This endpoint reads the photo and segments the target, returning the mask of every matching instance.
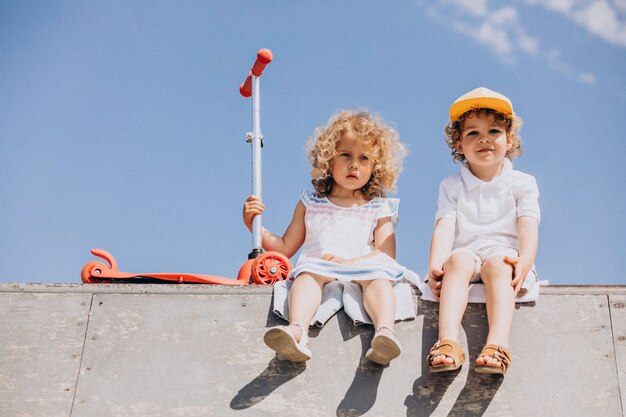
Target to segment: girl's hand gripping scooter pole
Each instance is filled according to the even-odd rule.
[[[247,134],[246,140],[252,146],[252,193],[260,199],[262,195],[261,168],[261,152],[263,137],[261,132],[260,111],[260,77],[266,65],[272,61],[272,52],[268,49],[261,49],[253,66],[245,81],[240,86],[240,92],[243,97],[252,97],[252,117],[253,131]],[[253,218],[252,227],[253,248],[247,260],[242,266],[238,275],[238,279],[243,281],[251,278],[253,282],[262,282],[266,285],[272,285],[275,281],[287,278],[292,267],[288,257],[278,252],[272,251],[263,254],[262,243],[262,233],[261,214]]]

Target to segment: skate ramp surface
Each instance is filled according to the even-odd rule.
[[[368,362],[363,358],[373,335],[372,326],[354,327],[342,310],[321,329],[310,329],[312,360],[302,365],[282,361],[263,345],[262,336],[268,326],[285,323],[271,313],[271,290],[266,287],[231,287],[192,285],[100,285],[0,284],[0,417],[195,416],[521,416],[623,416],[626,384],[626,287],[588,287],[554,286],[542,287],[540,298],[534,305],[518,305],[512,330],[511,351],[513,362],[506,376],[477,375],[472,364],[486,337],[487,321],[484,305],[469,305],[463,323],[462,344],[469,357],[460,371],[446,374],[430,374],[424,359],[437,337],[437,304],[416,299],[418,313],[415,320],[397,323],[396,330],[404,348],[401,356],[385,368]]]

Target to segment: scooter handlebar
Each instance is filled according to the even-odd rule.
[[[272,52],[268,49],[264,48],[257,53],[257,58],[254,64],[245,81],[240,86],[240,94],[245,97],[250,97],[252,94],[252,83],[251,78],[253,74],[256,77],[260,77],[266,66],[268,64],[273,60]]]
[[[269,49],[263,48],[257,54],[257,58],[252,68],[251,73],[255,76],[260,77],[266,65],[270,63],[273,58],[272,53]]]

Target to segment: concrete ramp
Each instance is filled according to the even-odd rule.
[[[457,373],[429,374],[424,358],[437,337],[437,304],[419,300],[417,318],[396,325],[404,350],[402,356],[386,367],[371,364],[363,358],[374,332],[371,326],[354,327],[341,310],[322,330],[312,329],[310,345],[315,357],[305,365],[279,361],[261,342],[265,328],[282,322],[270,314],[271,292],[269,288],[178,285],[86,285],[0,284],[0,417],[52,417],[145,416],[156,417],[215,416],[567,416],[623,416],[626,386],[626,287],[544,287],[539,300],[534,306],[520,305],[516,313],[511,340],[513,363],[506,377],[475,374],[472,363],[486,337],[486,317],[484,305],[470,305],[465,315],[463,343],[470,359]]]

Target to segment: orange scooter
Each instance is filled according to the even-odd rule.
[[[273,285],[276,281],[286,279],[292,267],[288,258],[279,252],[267,252],[253,259],[246,261],[240,270],[237,279],[206,275],[183,273],[130,273],[119,271],[116,259],[106,250],[95,248],[90,253],[105,260],[109,264],[107,265],[100,261],[90,261],[81,269],[81,282],[90,284],[103,283],[112,283],[116,282],[123,283],[192,283],[237,286],[247,285],[251,282],[260,285]]]
[[[87,263],[81,270],[81,279],[83,283],[111,283],[115,282],[134,283],[193,283],[238,286],[253,284],[264,285],[273,285],[276,281],[286,279],[292,268],[289,258],[278,252],[271,251],[263,253],[261,242],[261,215],[257,215],[253,220],[252,230],[253,244],[252,252],[248,255],[248,259],[240,268],[237,279],[216,276],[182,273],[128,273],[119,271],[115,258],[105,250],[95,248],[91,250],[92,254],[105,260],[107,265],[98,260]],[[261,197],[261,151],[263,138],[260,126],[260,77],[266,65],[272,61],[272,52],[267,49],[262,49],[257,53],[257,58],[245,81],[240,86],[240,94],[245,97],[253,97],[252,109],[253,117],[253,131],[246,135],[246,141],[252,145],[252,194]]]

